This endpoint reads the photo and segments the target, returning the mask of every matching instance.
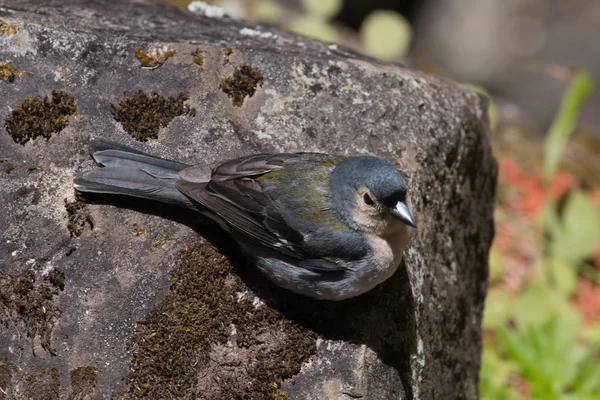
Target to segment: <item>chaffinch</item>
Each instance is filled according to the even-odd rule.
[[[403,175],[386,161],[370,156],[347,157],[315,153],[279,153],[251,155],[213,164],[188,165],[156,157],[104,140],[93,140],[90,153],[101,168],[86,171],[75,178],[74,187],[79,192],[102,193],[133,196],[177,205],[195,210],[215,221],[234,238],[241,248],[253,258],[259,270],[276,284],[297,293],[319,299],[339,300],[356,296],[370,290],[391,276],[397,268],[410,239],[409,228],[417,226],[406,204],[407,190]]]

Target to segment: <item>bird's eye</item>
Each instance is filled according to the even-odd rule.
[[[363,199],[364,203],[370,206],[376,205],[375,204],[375,202],[370,192],[367,192],[363,194]]]

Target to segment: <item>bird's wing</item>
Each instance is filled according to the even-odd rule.
[[[259,154],[228,161],[218,165],[212,171],[211,179],[208,183],[186,180],[185,169],[180,175],[181,179],[176,183],[179,190],[221,218],[232,228],[250,241],[254,241],[263,246],[295,259],[301,259],[305,258],[301,251],[301,244],[303,240],[303,235],[288,224],[281,213],[276,202],[262,191],[260,184],[256,179],[266,174],[282,169],[286,161],[300,156],[297,154]]]

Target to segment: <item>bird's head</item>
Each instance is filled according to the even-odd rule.
[[[351,157],[342,162],[333,170],[331,180],[333,201],[339,213],[350,225],[367,233],[382,234],[396,228],[399,222],[412,227],[416,227],[415,221],[406,204],[407,192],[405,181],[401,173],[388,162],[372,156],[361,156],[359,157]]]

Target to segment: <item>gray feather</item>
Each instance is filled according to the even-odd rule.
[[[75,178],[74,187],[77,191],[84,192],[106,194],[125,195],[157,201],[189,208],[196,209],[196,204],[178,190],[175,186],[179,171],[187,167],[187,165],[146,154],[130,148],[106,140],[98,139],[91,143],[91,152],[94,159],[102,168],[87,171]]]
[[[108,141],[100,139],[95,139],[90,146],[90,151],[94,159],[100,166],[109,167],[127,167],[140,169],[158,177],[176,178],[178,173],[189,165],[158,157],[152,156],[124,146]]]
[[[174,184],[174,180],[157,177],[150,174],[142,170],[124,167],[106,167],[88,171],[77,177],[74,182],[74,189],[82,192],[108,194],[125,195],[152,200],[185,207],[195,209],[196,207],[193,202],[179,191]]]
[[[214,165],[203,164],[201,165],[188,167],[183,169],[179,171],[178,175],[180,179],[188,182],[198,183],[202,183],[206,184],[211,180],[211,176]]]

